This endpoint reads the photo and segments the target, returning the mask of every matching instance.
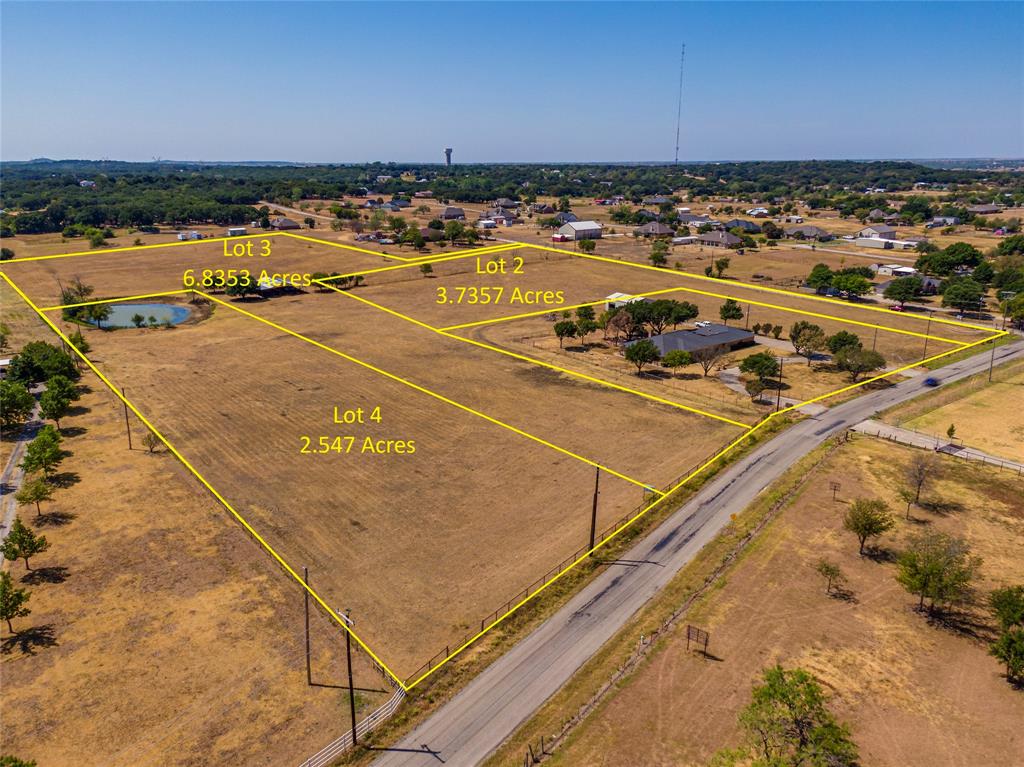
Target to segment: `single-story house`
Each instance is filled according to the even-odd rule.
[[[646,209],[641,208],[634,213],[634,217],[646,219],[647,221],[654,220],[658,218],[658,214]]]
[[[628,304],[648,300],[642,297],[619,292],[614,292],[605,298],[605,310],[609,311],[614,308],[618,308]]]
[[[285,217],[277,217],[270,220],[269,224],[271,229],[284,230],[301,229],[300,225],[295,221]]]
[[[804,226],[790,227],[785,229],[785,234],[787,238],[821,241],[827,241],[833,239],[834,235],[818,227],[809,225]]]
[[[393,198],[390,202],[393,206],[397,206],[399,208],[406,208],[411,207],[411,202],[407,200],[400,198]]]
[[[380,209],[393,213],[401,211],[401,207],[392,201],[383,203],[384,204],[380,205]]]
[[[518,209],[520,203],[509,198],[503,197],[497,199],[494,203],[494,208],[499,208]]]
[[[368,199],[360,206],[363,208],[370,209],[374,209],[378,208],[382,204],[373,199]]]
[[[703,327],[673,331],[654,336],[649,339],[658,349],[662,357],[671,351],[680,350],[695,353],[711,349],[732,350],[755,344],[755,335],[749,330],[713,323]],[[627,346],[637,343],[637,341],[630,341]]]
[[[599,239],[602,235],[602,225],[598,222],[590,220],[591,221],[569,221],[559,228],[558,233],[566,237],[570,240]]]
[[[436,242],[445,239],[445,235],[443,229],[435,229],[427,227],[419,229],[420,234],[429,242]]]
[[[634,234],[638,236],[651,237],[671,236],[675,232],[672,228],[660,222],[653,221],[634,229]]]
[[[446,206],[439,216],[440,219],[444,221],[453,220],[465,220],[465,214],[463,209],[459,207]]]
[[[762,230],[760,226],[753,222],[741,219],[732,219],[724,223],[724,227],[727,231],[738,227],[748,234],[759,234]]]
[[[721,231],[711,231],[697,236],[697,240],[699,244],[714,247],[730,247],[737,246],[743,241],[738,237],[729,232]]]
[[[239,236],[243,236],[247,234],[247,229],[244,227],[229,227],[226,234],[228,237]]]
[[[679,222],[685,225],[694,226],[698,226],[710,222],[710,218],[703,215],[697,215],[690,213],[680,213],[678,217]]]
[[[856,233],[856,238],[877,238],[893,240],[896,239],[896,231],[892,226],[885,224],[874,224],[863,228]]]
[[[543,203],[536,203],[531,206],[531,210],[534,214],[547,215],[553,214],[555,211],[554,207],[549,204]]]
[[[558,224],[565,224],[579,221],[578,217],[574,214],[570,212],[559,212],[553,217]]]
[[[927,222],[925,226],[928,228],[935,228],[960,225],[961,221],[957,216],[938,216]]]
[[[994,204],[980,204],[967,207],[967,212],[977,215],[987,215],[999,213],[1003,209],[999,206]]]
[[[756,218],[766,218],[769,214],[768,209],[763,207],[756,207],[746,211],[746,215],[752,216]]]
[[[900,277],[915,276],[919,273],[915,268],[903,265],[895,264],[873,264],[869,267],[880,276],[887,276]]]
[[[867,220],[872,221],[882,221],[887,214],[883,210],[876,208],[870,211],[867,216]]]
[[[656,195],[654,196],[642,198],[642,205],[658,205],[667,204],[673,202],[670,198],[660,195]]]

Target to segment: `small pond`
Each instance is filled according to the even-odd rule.
[[[124,328],[135,327],[135,323],[132,318],[138,315],[144,318],[143,325],[155,324],[162,325],[169,323],[175,326],[188,319],[191,313],[189,308],[177,305],[161,303],[118,303],[110,305],[111,312],[108,318],[102,321],[102,328]],[[151,323],[151,317],[155,322]]]

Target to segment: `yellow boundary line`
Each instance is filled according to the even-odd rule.
[[[55,323],[49,319],[5,272],[0,272],[0,276],[16,291],[21,298],[50,328],[62,341],[74,351],[97,376],[142,422],[167,448],[243,526],[264,548],[328,613],[398,684],[405,688],[403,682],[324,601],[317,592],[310,588],[304,581],[275,550],[246,520],[205,478],[141,412],[129,399],[125,397],[86,355],[74,345]]]
[[[658,272],[663,274],[667,273],[681,275],[694,279],[727,285],[739,285],[747,289],[824,302],[834,305],[863,310],[890,313],[890,310],[879,307],[850,304],[823,296],[801,293],[775,288],[727,280],[681,271],[668,270],[658,267],[591,254],[585,254],[546,246],[523,243],[523,246],[605,262]],[[994,329],[986,327],[940,317],[931,317],[933,322],[989,332]],[[905,313],[900,316],[926,322],[929,318],[915,314]]]
[[[990,331],[986,328],[949,321],[945,323],[991,332],[991,336],[969,343],[958,343],[957,347],[916,362],[788,407],[770,414],[757,424],[751,427],[707,461],[677,483],[652,503],[623,523],[599,543],[584,553],[568,566],[525,597],[502,616],[466,641],[435,666],[409,683],[402,682],[388,667],[324,601],[297,574],[221,495],[201,475],[142,414],[99,370],[29,298],[3,271],[0,276],[13,288],[26,303],[88,366],[140,419],[201,482],[214,496],[245,527],[303,588],[307,590],[338,624],[350,634],[367,652],[404,690],[409,691],[456,657],[492,629],[578,566],[582,562],[587,560],[590,554],[602,548],[654,508],[669,498],[673,493],[736,447],[745,439],[776,417],[810,404],[897,374],[906,370],[938,360],[963,350],[984,344],[1009,334],[1005,331]],[[200,295],[296,337],[369,368],[373,367],[295,332],[252,314],[197,290]],[[388,373],[380,371],[385,375],[403,383],[416,386]],[[546,248],[555,252],[579,255],[566,251]],[[614,263],[624,263],[613,260],[596,257]],[[525,244],[521,245],[527,247],[544,247]],[[800,297],[810,297],[796,294],[789,293]],[[468,409],[453,402],[457,407]],[[441,396],[431,394],[441,399],[446,399]],[[787,291],[776,291],[772,292],[788,293]],[[466,341],[457,336],[449,336]],[[631,264],[645,268],[641,265]]]
[[[317,282],[334,291],[379,310],[421,327],[445,337],[469,344],[556,371],[574,377],[637,396],[695,414],[723,422],[741,428],[750,428],[749,424],[743,423],[718,415],[650,394],[542,361],[531,357],[513,352],[488,344],[449,333],[414,318],[378,304],[370,300],[347,291],[340,290],[332,286]]]
[[[650,485],[618,472],[604,465],[575,453],[484,413],[380,368],[346,353],[310,338],[286,327],[198,290],[197,294],[248,317],[345,359],[380,375],[451,405],[536,442],[565,455],[597,468],[613,476],[645,489],[650,489]]]

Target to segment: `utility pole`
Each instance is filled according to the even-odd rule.
[[[781,395],[782,379],[783,359],[780,354],[779,361],[779,377],[778,382],[777,395],[776,412],[780,411],[781,405]]]
[[[595,482],[593,498],[589,546],[590,551],[589,556],[593,557],[594,553],[593,551],[595,543],[598,502],[600,473],[600,467],[595,467]]]
[[[355,625],[350,616],[351,609],[347,609],[340,615],[346,624],[346,648],[348,679],[350,706],[352,746],[355,747],[357,743],[357,734],[356,711],[354,697],[354,689],[351,654],[351,626]]]
[[[121,387],[121,393],[128,440],[129,450],[133,449],[128,411],[127,400],[125,396],[125,392],[124,387]]]
[[[310,628],[310,616],[309,593],[308,586],[309,582],[308,573],[308,568],[303,565],[303,581],[306,587],[304,590],[305,612],[305,649],[306,659],[307,685],[311,685],[311,651]]]

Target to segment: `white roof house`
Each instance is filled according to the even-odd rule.
[[[587,221],[576,221],[568,222],[558,229],[558,233],[569,238],[571,240],[596,239],[602,237],[602,225],[598,222],[589,220]]]

